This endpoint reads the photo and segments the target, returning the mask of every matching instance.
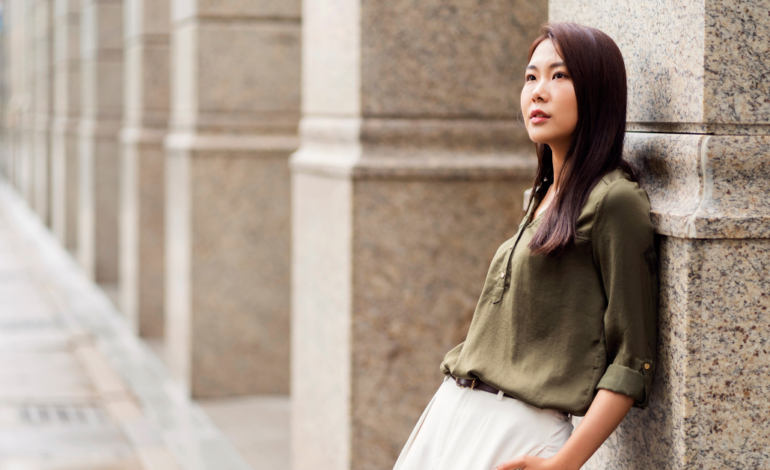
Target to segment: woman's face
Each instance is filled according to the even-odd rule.
[[[549,145],[554,152],[564,154],[569,147],[578,119],[577,101],[572,80],[568,71],[551,40],[547,39],[538,45],[534,52],[525,72],[525,83],[521,93],[521,108],[530,139],[536,143]]]

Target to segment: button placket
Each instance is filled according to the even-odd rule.
[[[501,301],[504,294],[507,275],[512,254],[520,239],[526,226],[532,212],[532,208],[534,207],[534,199],[531,200],[526,214],[519,226],[514,243],[506,250],[505,258],[502,264],[502,269],[497,274],[497,281],[494,288],[492,298],[492,303],[497,303]]]
[[[498,278],[495,286],[493,298],[493,303],[497,303],[502,299],[505,289],[505,284],[512,254],[524,230],[520,228],[515,241],[506,251],[505,257],[502,264],[502,269],[498,274]]]

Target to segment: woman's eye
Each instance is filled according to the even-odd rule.
[[[568,76],[562,72],[557,72],[554,74],[554,78],[565,78]]]
[[[529,74],[525,76],[525,81],[528,81],[535,80],[535,79],[534,75]]]

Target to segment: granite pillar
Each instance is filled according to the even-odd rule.
[[[51,200],[50,182],[51,164],[51,139],[50,124],[52,116],[53,78],[52,68],[53,44],[52,26],[53,12],[53,0],[33,0],[34,5],[34,46],[35,50],[34,63],[34,91],[35,99],[34,120],[33,191],[34,209],[44,224],[50,225],[49,208]]]
[[[307,0],[303,7],[303,112],[300,149],[292,157],[292,453],[294,470],[391,469],[419,416],[442,381],[439,365],[445,353],[464,339],[492,256],[500,244],[515,234],[521,217],[523,190],[531,184],[536,165],[533,146],[517,116],[527,48],[547,16],[547,2],[491,0],[480,9],[477,1],[408,0],[393,2]]]
[[[289,308],[290,200],[288,157],[298,147],[297,128],[300,104],[300,0],[272,1],[210,0],[174,0],[172,4],[172,91],[170,133],[166,140],[166,333],[167,357],[175,374],[187,384],[194,398],[242,394],[287,394],[289,390]]]
[[[81,117],[79,127],[79,164],[78,257],[88,275],[101,284],[117,284],[119,255],[118,248],[119,179],[120,151],[119,133],[122,125],[123,105],[123,0],[81,0]]]
[[[641,183],[651,197],[653,221],[660,236],[661,295],[659,313],[660,336],[657,372],[648,410],[632,410],[621,425],[584,468],[589,469],[728,469],[765,468],[770,460],[770,431],[768,391],[770,315],[770,158],[770,83],[767,79],[770,30],[770,1],[738,2],[727,0],[664,3],[653,1],[585,1],[550,0],[551,21],[573,21],[603,29],[618,43],[626,62],[629,84],[627,155],[642,171]]]
[[[74,253],[77,246],[78,200],[78,159],[79,125],[81,98],[80,16],[81,0],[55,0],[54,9],[54,117],[52,127],[52,147],[51,218],[53,231],[64,247]]]
[[[164,261],[164,154],[163,141],[168,123],[170,54],[169,47],[170,17],[170,0],[125,0],[126,29],[125,34],[125,101],[123,129],[121,133],[122,149],[121,175],[120,240],[120,307],[138,334],[147,337],[163,337]]]

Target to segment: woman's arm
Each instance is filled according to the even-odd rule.
[[[633,405],[634,399],[626,395],[603,389],[599,389],[597,394],[583,419],[572,435],[556,455],[548,459],[531,456],[521,456],[498,466],[493,470],[512,470],[516,469],[539,470],[579,470],[583,465],[612,433],[620,423]]]

